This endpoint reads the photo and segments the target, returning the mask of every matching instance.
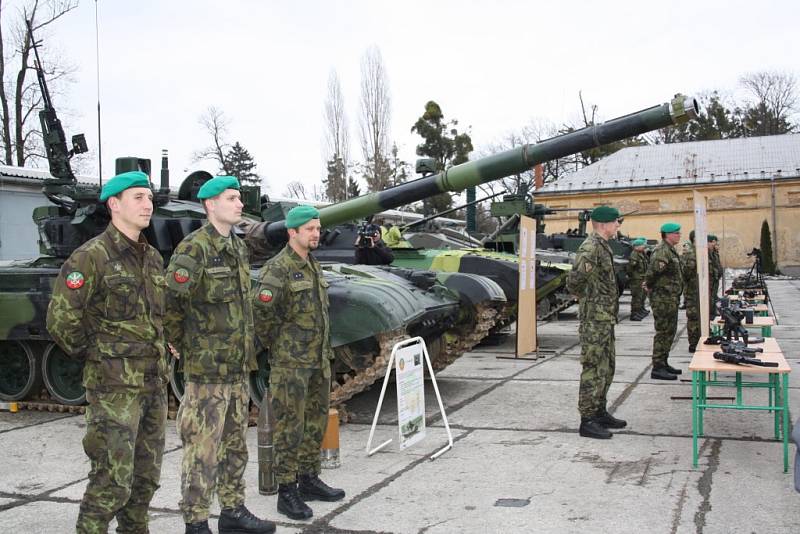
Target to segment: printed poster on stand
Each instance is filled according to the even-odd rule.
[[[397,388],[399,436],[401,450],[411,446],[425,438],[426,433],[425,418],[424,377],[424,360],[422,344],[414,344],[397,350],[395,365]]]

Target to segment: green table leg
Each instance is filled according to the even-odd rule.
[[[782,373],[782,389],[781,396],[783,403],[783,442],[784,464],[784,473],[788,472],[789,459],[788,458],[788,436],[789,428],[788,409],[789,405],[788,400],[789,393],[788,384],[788,373]]]
[[[770,407],[773,408],[774,422],[774,431],[775,439],[779,439],[780,419],[781,414],[779,393],[780,387],[779,376],[775,372],[769,375],[770,386],[769,389],[770,403]]]
[[[693,458],[693,467],[698,467],[698,446],[697,442],[698,438],[698,397],[699,393],[698,388],[699,375],[700,371],[693,371],[692,376],[692,414]]]

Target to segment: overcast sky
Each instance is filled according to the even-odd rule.
[[[560,123],[578,121],[578,90],[586,101],[597,105],[604,120],[668,101],[675,92],[694,93],[715,88],[733,93],[742,74],[765,69],[788,71],[800,78],[799,1],[686,1],[674,2],[612,1],[385,1],[148,0],[126,1],[98,0],[104,179],[113,175],[113,158],[125,155],[148,157],[158,169],[161,148],[169,148],[173,185],[177,186],[187,170],[217,171],[213,164],[193,163],[190,155],[210,142],[197,120],[209,105],[222,109],[231,122],[229,141],[240,141],[258,161],[257,169],[272,194],[282,195],[289,180],[317,183],[324,177],[322,113],[331,69],[338,71],[349,115],[352,156],[361,160],[357,131],[361,56],[374,44],[382,54],[392,96],[392,135],[404,160],[415,161],[414,147],[421,139],[409,132],[428,100],[438,101],[446,117],[458,119],[461,127],[469,126],[477,151],[537,117]],[[82,0],[80,7],[58,22],[46,36],[48,46],[77,66],[76,82],[54,104],[74,113],[64,125],[68,136],[84,131],[95,159],[97,155],[95,37],[95,1]]]

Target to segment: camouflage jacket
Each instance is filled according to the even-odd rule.
[[[695,247],[693,243],[686,243],[683,248],[683,252],[681,256],[682,266],[681,264],[683,280],[684,296],[691,298],[696,298],[699,293],[699,285],[697,271],[697,257]]]
[[[709,278],[712,283],[719,281],[723,275],[723,269],[721,264],[719,252],[715,250],[713,251],[709,251]]]
[[[648,259],[646,253],[635,250],[631,252],[626,270],[628,276],[630,280],[635,280],[640,282],[643,281],[647,271],[648,265]]]
[[[53,338],[66,353],[85,358],[83,383],[87,390],[110,391],[122,388],[157,389],[167,385],[167,362],[163,328],[164,294],[163,258],[142,236],[137,244],[130,240],[110,223],[106,230],[74,251],[64,264],[55,282],[47,314],[47,327]]]
[[[675,298],[679,297],[683,290],[683,277],[680,257],[673,246],[662,240],[652,253],[645,279],[647,286],[650,290],[652,296],[661,297],[671,297]]]
[[[618,287],[613,262],[613,254],[608,242],[596,233],[592,233],[580,246],[577,252],[576,263],[569,275],[567,285],[569,292],[579,298],[580,320],[609,323],[616,323],[618,308]]]
[[[318,368],[327,369],[333,354],[330,343],[330,332],[328,312],[329,302],[327,291],[328,284],[323,275],[319,262],[310,255],[307,261],[301,258],[288,244],[278,255],[266,262],[260,273],[254,301],[256,332],[262,344],[270,350],[270,365],[294,368]]]
[[[250,371],[257,369],[252,307],[250,272],[247,249],[243,241],[231,232],[229,239],[221,236],[210,222],[191,233],[177,246],[167,269],[166,279],[167,287],[165,325],[166,337],[182,355],[185,380],[202,383],[231,383],[242,379]]]

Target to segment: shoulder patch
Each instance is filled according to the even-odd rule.
[[[589,271],[590,273],[593,269],[593,267],[592,263],[588,262],[585,262],[584,265],[584,271],[588,273]]]
[[[73,290],[80,289],[85,283],[85,278],[83,274],[79,271],[71,271],[65,278],[65,283],[68,288]]]
[[[264,303],[268,303],[272,301],[273,299],[273,294],[271,290],[267,289],[262,289],[259,293],[258,297],[260,301]]]
[[[176,269],[173,275],[174,281],[180,284],[183,284],[189,281],[190,275],[186,268],[180,268]]]

